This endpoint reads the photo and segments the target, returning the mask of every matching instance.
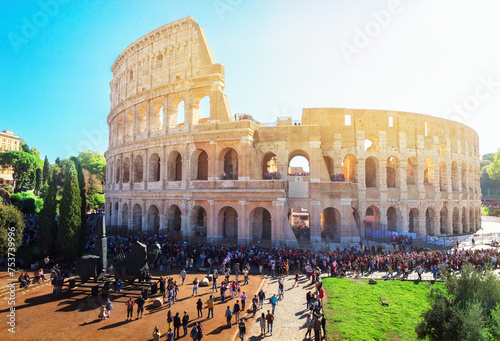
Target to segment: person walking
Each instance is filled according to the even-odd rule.
[[[174,336],[177,335],[176,337],[179,338],[179,330],[182,324],[181,319],[179,315],[179,312],[177,312],[173,319],[174,332]]]
[[[307,330],[305,335],[304,338],[310,337],[311,336],[312,328],[312,323],[311,314],[308,314],[306,320],[306,326]]]
[[[241,309],[244,313],[245,312],[245,308],[247,296],[245,292],[244,292],[240,295],[241,303]]]
[[[276,295],[274,293],[273,295],[270,300],[271,300],[272,308],[272,313],[274,316],[275,310],[275,309],[278,299]]]
[[[157,326],[154,327],[153,336],[153,341],[160,341],[161,335],[161,334]]]
[[[252,306],[253,312],[253,316],[255,316],[258,306],[258,300],[257,295],[254,295],[254,298],[252,300]]]
[[[110,318],[110,313],[113,308],[112,302],[111,302],[109,297],[108,296],[106,303],[105,307],[106,307],[107,314],[107,318]]]
[[[261,335],[265,335],[266,333],[266,317],[264,313],[262,313],[259,321],[261,330]]]
[[[231,327],[232,323],[231,321],[232,319],[232,312],[229,305],[228,307],[227,305],[227,308],[225,312],[226,322],[227,320],[227,326],[230,327]]]
[[[184,336],[186,336],[188,332],[189,316],[185,310],[184,313],[182,320],[182,324],[184,332]]]
[[[244,318],[242,318],[239,323],[239,336],[241,341],[243,341],[246,331],[246,325],[244,321]]]
[[[203,305],[203,301],[202,303],[201,299],[200,297],[196,303],[198,316],[199,319],[201,314],[201,317],[203,317],[203,310],[202,312]]]
[[[213,278],[212,283],[213,281],[212,290],[213,292],[217,292],[218,290],[217,285],[218,273],[216,268],[214,271]]]
[[[321,337],[321,321],[320,321],[318,316],[316,314],[313,320],[313,326],[315,338],[315,341],[320,341]]]
[[[183,268],[180,273],[179,277],[182,278],[182,284],[180,285],[184,285],[185,280],[187,276],[186,270]]]
[[[127,309],[127,320],[128,320],[130,316],[130,319],[134,318],[133,317],[133,307],[135,302],[134,301],[130,296],[128,300],[126,303],[125,302]]]
[[[265,295],[264,291],[261,289],[258,294],[259,302],[259,309],[262,309],[263,307],[264,301],[266,296]]]
[[[135,302],[137,305],[137,318],[135,319],[139,319],[139,314],[141,319],[143,316],[145,300],[144,299],[142,296],[139,296],[135,301]]]
[[[323,337],[326,341],[326,320],[324,315],[322,312],[321,317],[321,324],[323,332]]]
[[[212,295],[211,294],[207,302],[208,313],[208,317],[209,319],[211,314],[213,319],[214,317],[213,313],[214,305],[214,300]]]
[[[299,278],[300,276],[298,271],[296,271],[295,277],[295,281],[292,287],[292,288],[295,287],[296,284],[298,288],[299,286]]]
[[[233,312],[235,316],[236,321],[235,321],[237,325],[239,322],[239,320],[241,308],[239,302],[239,300],[236,300],[236,302],[233,307]]]
[[[268,309],[266,317],[267,325],[267,332],[271,334],[269,335],[272,335],[273,327],[274,316]]]
[[[172,326],[173,319],[171,311],[169,310],[167,313],[167,319],[168,329],[170,330]]]
[[[173,341],[174,339],[174,331],[173,333],[172,329],[168,329],[167,336],[167,340],[165,341]]]
[[[198,277],[197,276],[193,282],[193,291],[192,296],[197,296],[198,289],[199,283]]]

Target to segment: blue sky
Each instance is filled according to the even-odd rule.
[[[109,95],[110,67],[121,51],[138,38],[160,26],[188,15],[194,16],[205,31],[215,59],[226,67],[226,92],[233,113],[249,113],[262,122],[274,121],[277,116],[290,115],[299,120],[303,107],[341,107],[400,110],[451,118],[472,126],[480,135],[480,153],[494,152],[500,145],[497,135],[500,122],[500,1],[429,0],[288,1],[234,0],[197,1],[170,1],[40,0],[0,0],[0,130],[11,129],[53,162],[57,156],[64,157],[89,149],[104,152],[108,142],[106,119],[110,108]]]

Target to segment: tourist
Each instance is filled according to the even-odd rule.
[[[322,317],[321,320],[321,324],[323,332],[323,337],[326,341],[326,320],[324,315],[322,312],[321,317]]]
[[[254,295],[254,298],[252,300],[252,306],[253,312],[253,316],[255,316],[258,306],[258,300],[257,295]]]
[[[273,295],[270,299],[272,306],[272,313],[274,316],[275,310],[275,309],[278,299],[274,293]]]
[[[121,280],[119,279],[116,281],[115,288],[118,294],[119,293],[120,293],[123,287],[123,284]]]
[[[212,283],[213,281],[212,290],[213,292],[217,292],[218,291],[217,284],[218,274],[217,269],[215,269],[213,274],[213,278]]]
[[[179,315],[179,313],[178,311],[174,317],[173,317],[174,335],[178,335],[175,337],[179,338],[179,330],[182,324],[181,319]]]
[[[167,319],[168,329],[171,329],[173,320],[173,317],[170,309],[167,313]]]
[[[232,323],[231,321],[232,319],[232,312],[229,305],[228,307],[227,305],[227,308],[225,312],[226,322],[227,320],[227,326],[230,327],[231,327]]]
[[[197,296],[198,289],[199,283],[198,277],[196,277],[193,282],[193,291],[192,296]]]
[[[259,309],[262,309],[263,307],[264,301],[266,296],[265,295],[264,291],[261,289],[258,294],[259,302]]]
[[[184,336],[186,336],[188,331],[189,317],[189,316],[185,310],[184,313],[182,320],[182,324],[184,332]]]
[[[108,297],[105,305],[107,313],[107,318],[110,318],[110,313],[113,308],[112,302],[111,301],[109,297]]]
[[[242,318],[239,323],[239,336],[241,341],[243,341],[246,331],[246,326],[244,320],[244,318]]]
[[[210,295],[209,299],[207,301],[208,315],[208,317],[209,319],[211,314],[213,319],[214,316],[213,314],[214,304],[214,300],[212,295]]]
[[[241,303],[241,309],[244,313],[245,312],[245,308],[247,296],[245,292],[244,292],[240,295]]]
[[[320,321],[318,316],[316,314],[313,320],[313,326],[315,338],[315,341],[320,341],[321,335],[321,321]]]
[[[299,286],[299,278],[300,276],[298,271],[296,271],[295,277],[295,281],[292,287],[292,288],[295,287],[296,284],[298,288]]]
[[[134,301],[130,296],[128,300],[126,303],[125,302],[127,309],[127,320],[128,320],[130,316],[130,319],[134,318],[133,317],[133,307],[135,302]]]
[[[278,281],[278,300],[282,300],[284,297],[284,281],[283,277],[280,277]]]
[[[107,316],[106,307],[104,304],[99,307],[99,314],[98,318],[102,320],[103,319],[107,319]]]
[[[196,303],[197,310],[198,316],[198,318],[203,317],[203,313],[202,310],[203,304],[201,299],[200,297]]]
[[[260,325],[261,333],[261,335],[265,335],[266,333],[266,318],[264,313],[262,313],[259,321]]]
[[[160,341],[161,335],[161,334],[157,326],[154,327],[153,336],[153,341]]]
[[[267,332],[271,334],[269,335],[272,335],[273,328],[274,314],[272,314],[268,309],[266,317],[267,325]]]
[[[236,302],[233,307],[233,312],[235,316],[236,324],[240,323],[239,322],[240,312],[241,308],[239,302],[239,300],[236,300]]]
[[[197,334],[197,341],[203,340],[202,339],[204,333],[204,329],[201,323],[202,322],[196,322]]]
[[[135,304],[137,304],[137,318],[135,319],[139,319],[139,314],[141,319],[142,319],[144,310],[144,306],[145,302],[144,298],[141,296],[140,296],[135,300]]]
[[[169,328],[167,334],[167,340],[165,341],[173,341],[174,339],[174,333],[171,328]]]
[[[179,277],[182,278],[182,284],[180,285],[184,285],[185,280],[187,275],[186,270],[183,268],[180,273]]]
[[[311,336],[312,328],[312,321],[310,312],[307,316],[306,321],[306,326],[307,330],[305,335],[304,338],[310,337]]]

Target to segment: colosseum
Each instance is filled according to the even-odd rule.
[[[322,108],[303,109],[301,121],[292,121],[291,117],[282,117],[272,123],[260,123],[248,115],[232,114],[224,91],[225,73],[223,65],[215,63],[204,32],[193,17],[187,17],[156,29],[128,46],[112,64],[111,109],[107,120],[110,132],[107,153],[106,216],[108,224],[131,231],[167,234],[170,238],[225,243],[283,245],[316,247],[327,244],[357,242],[376,231],[391,231],[418,235],[447,236],[477,231],[481,226],[478,133],[463,124],[427,115],[395,111]],[[304,157],[310,168],[290,165],[295,157]],[[209,98],[207,111],[200,110],[200,102]]]

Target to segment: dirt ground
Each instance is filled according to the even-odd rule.
[[[31,289],[27,292],[17,292],[15,307],[15,334],[8,332],[9,305],[6,297],[2,298],[0,305],[1,325],[0,340],[56,340],[60,339],[83,340],[89,340],[97,338],[105,340],[152,340],[153,327],[158,326],[162,335],[161,339],[166,339],[167,326],[166,317],[169,309],[173,316],[178,311],[182,319],[183,312],[187,311],[190,317],[188,334],[195,322],[201,322],[204,329],[204,335],[203,340],[233,340],[237,331],[237,325],[233,324],[232,328],[227,328],[224,315],[227,305],[233,306],[236,299],[227,301],[222,305],[220,301],[220,292],[215,293],[214,319],[207,319],[206,301],[212,293],[211,286],[198,288],[198,297],[192,297],[192,282],[197,275],[201,279],[205,276],[201,274],[189,274],[184,285],[179,287],[178,302],[169,308],[167,303],[158,308],[153,308],[152,304],[155,298],[160,297],[160,292],[146,301],[143,318],[138,320],[135,307],[133,321],[126,320],[126,308],[125,303],[129,295],[136,299],[140,294],[140,288],[136,286],[126,286],[119,294],[111,291],[110,296],[113,306],[110,319],[104,320],[98,319],[98,308],[105,300],[99,296],[95,297],[91,296],[91,288],[94,283],[79,284],[71,290],[65,285],[62,293],[58,296],[52,295],[52,285],[46,285]],[[251,299],[258,291],[263,280],[261,276],[249,276],[249,285],[241,286],[248,296],[247,303],[247,310],[251,303]],[[197,318],[196,302],[200,297],[204,303],[203,318]],[[0,273],[0,285],[7,286],[7,277],[4,273]],[[192,340],[188,335],[183,337],[183,331],[181,327],[179,340]],[[174,279],[181,283],[177,273],[173,275]],[[226,291],[226,298],[230,292]]]

